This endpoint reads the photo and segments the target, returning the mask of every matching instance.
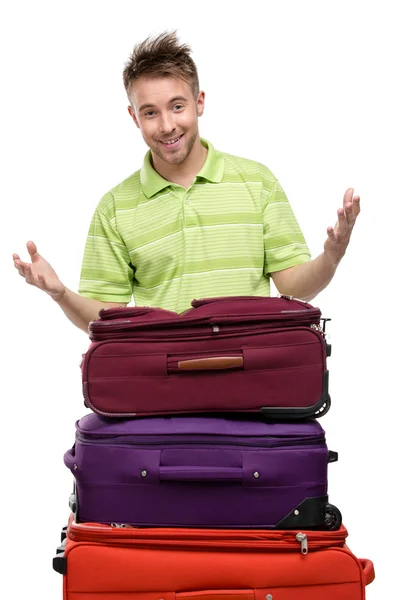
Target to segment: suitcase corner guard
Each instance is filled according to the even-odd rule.
[[[339,529],[342,523],[342,516],[338,508],[328,502],[328,495],[325,496],[306,498],[281,520],[276,524],[276,529],[296,529],[306,523],[307,529],[329,530],[334,531]]]
[[[66,575],[67,571],[67,560],[64,555],[66,543],[66,538],[56,550],[56,555],[53,559],[53,569],[57,572],[62,575]]]
[[[319,418],[325,415],[329,410],[331,406],[331,399],[328,392],[329,378],[329,371],[325,370],[323,377],[323,388],[320,400],[315,404],[304,408],[290,407],[262,407],[259,412],[262,416],[270,418],[274,420],[285,419],[293,420],[298,419]]]

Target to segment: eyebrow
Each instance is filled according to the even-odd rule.
[[[174,97],[169,100],[168,104],[172,104],[173,102],[181,100],[185,102],[187,102],[187,99],[183,96],[179,95]],[[155,108],[155,105],[150,103],[145,103],[140,106],[138,110],[140,112],[145,109],[148,108]]]

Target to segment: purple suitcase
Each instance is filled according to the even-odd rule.
[[[99,522],[151,527],[170,527],[277,528],[338,529],[341,523],[341,515],[336,507],[328,503],[327,488],[328,463],[337,460],[337,453],[328,451],[324,431],[315,419],[298,423],[267,423],[245,418],[221,418],[180,416],[131,419],[108,419],[95,414],[88,414],[76,423],[76,440],[74,446],[64,454],[64,462],[74,475],[75,485],[70,504],[78,522]]]

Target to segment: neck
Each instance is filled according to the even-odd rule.
[[[187,187],[191,184],[197,174],[201,169],[205,161],[207,153],[207,149],[201,144],[199,134],[198,134],[191,151],[187,158],[181,164],[173,164],[165,162],[152,151],[152,163],[155,170],[166,180]]]

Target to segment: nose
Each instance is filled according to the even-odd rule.
[[[170,113],[163,113],[161,119],[160,127],[162,133],[168,135],[172,133],[175,129],[175,123],[174,125],[173,115]]]

